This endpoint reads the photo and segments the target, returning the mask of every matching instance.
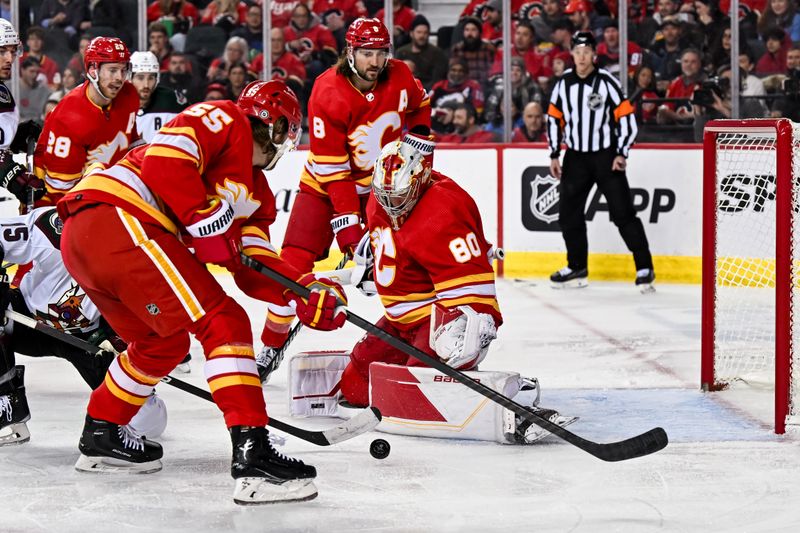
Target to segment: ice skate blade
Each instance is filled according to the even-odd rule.
[[[14,445],[19,445],[29,441],[30,439],[30,433],[25,422],[10,424],[0,432],[0,447]]]
[[[102,456],[88,456],[81,454],[75,465],[75,469],[82,472],[97,473],[147,474],[157,472],[162,469],[162,464],[160,460],[156,460],[142,463],[135,463]]]
[[[553,434],[552,433],[544,429],[534,425],[531,425],[525,437],[525,445],[533,444]],[[579,419],[579,417],[569,417],[559,416],[555,423],[562,428],[570,425]]]
[[[639,290],[641,294],[651,294],[656,292],[656,290],[653,284],[641,284],[636,286]]]
[[[588,286],[588,280],[584,278],[575,279],[564,282],[555,282],[551,281],[551,287],[556,290],[575,289],[584,288]]]
[[[319,494],[312,479],[300,479],[288,480],[278,484],[262,477],[243,477],[235,480],[234,502],[239,505],[258,505],[312,500]]]

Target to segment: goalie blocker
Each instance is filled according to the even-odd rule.
[[[490,441],[508,444],[530,444],[550,434],[545,430],[519,421],[514,413],[461,385],[456,380],[433,369],[425,367],[412,367],[373,362],[370,366],[370,405],[379,409],[384,417],[376,430],[388,433],[426,437]],[[349,352],[300,352],[289,361],[289,395],[291,415],[304,417],[333,416],[347,417],[348,410],[339,405],[341,399],[340,386],[341,375],[349,360]],[[464,373],[524,405],[529,406],[561,426],[574,422],[577,418],[560,416],[557,412],[538,408],[540,392],[537,380],[522,377],[516,372],[489,371],[472,371]]]

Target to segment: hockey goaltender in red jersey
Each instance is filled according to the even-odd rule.
[[[561,417],[555,410],[538,408],[539,393],[538,380],[525,378],[514,372],[477,371],[502,321],[492,265],[494,249],[484,235],[481,217],[473,198],[451,179],[430,168],[434,144],[427,138],[410,134],[384,147],[375,166],[367,212],[369,231],[357,248],[352,281],[366,293],[376,290],[385,311],[377,326],[508,396],[557,424],[566,425],[576,419]],[[384,416],[379,429],[389,432],[421,436],[489,440],[507,443],[531,443],[549,434],[447,377],[368,333],[356,345],[350,354],[303,353],[289,361],[293,399],[299,390],[314,400],[293,402],[293,414],[334,414],[333,408],[323,413],[318,406],[334,403],[336,394],[325,399],[325,393],[337,389],[333,369],[342,369],[340,388],[343,399],[352,406],[376,406]]]
[[[391,42],[389,31],[379,19],[359,18],[351,24],[346,34],[346,48],[338,63],[317,78],[309,102],[310,152],[302,174],[299,193],[295,199],[282,246],[281,257],[301,271],[310,271],[315,261],[326,257],[334,236],[342,252],[351,254],[365,232],[363,209],[366,203],[374,162],[385,144],[400,138],[405,128],[423,127],[428,132],[430,125],[430,111],[429,100],[423,88],[402,61],[391,59]],[[291,309],[270,305],[268,326],[261,339],[267,347],[280,347],[284,342],[293,318]],[[272,359],[272,354],[262,353],[260,357]]]
[[[222,288],[206,268],[206,262],[229,268],[238,286],[251,297],[295,305],[299,319],[309,326],[326,331],[343,326],[345,297],[338,284],[302,274],[281,260],[269,240],[269,226],[275,217],[275,200],[261,169],[271,169],[285,150],[293,148],[300,134],[300,109],[295,95],[281,81],[251,82],[237,101],[200,102],[183,111],[161,129],[150,144],[133,150],[115,166],[88,175],[59,202],[58,211],[64,221],[62,251],[66,267],[129,347],[112,362],[103,384],[92,393],[79,446],[81,454],[75,468],[90,472],[112,470],[151,472],[161,469],[162,446],[127,430],[126,425],[162,377],[168,374],[188,352],[191,332],[201,344],[206,355],[205,374],[214,400],[222,412],[233,442],[232,474],[236,481],[234,500],[238,503],[261,503],[315,498],[315,468],[277,453],[269,442],[265,405],[254,359],[251,328],[247,314]],[[307,302],[240,263],[240,251],[310,288],[311,292]]]
[[[140,105],[137,92],[127,78],[131,53],[120,39],[108,37],[95,37],[87,47],[83,58],[87,80],[83,85],[69,92],[46,119],[35,152],[34,160],[37,176],[45,181],[48,195],[36,205],[52,205],[67,191],[74,187],[81,179],[86,169],[97,162],[107,167],[117,162],[140,137],[136,129],[136,116]]]

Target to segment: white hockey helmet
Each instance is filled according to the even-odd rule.
[[[8,20],[0,18],[0,47],[11,46],[17,47],[17,51],[18,53],[21,46],[21,44],[18,33],[11,23]]]
[[[392,221],[395,230],[399,229],[400,224],[416,204],[430,178],[431,168],[431,159],[434,143],[428,139],[408,133],[404,138],[387,144],[382,150],[375,165],[371,185],[377,201],[383,208]]]
[[[131,68],[130,73],[130,77],[137,73],[152,73],[156,74],[156,85],[160,80],[160,65],[158,59],[155,54],[149,51],[139,51],[132,53],[130,59]]]

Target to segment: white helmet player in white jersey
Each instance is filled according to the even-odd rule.
[[[137,51],[132,54],[130,60],[131,67],[130,74],[130,80],[135,87],[139,95],[140,101],[140,107],[145,107],[148,103],[156,87],[160,80],[160,67],[158,59],[155,54],[149,51]]]
[[[12,67],[17,64],[18,57],[21,51],[21,43],[17,31],[9,21],[0,18],[0,149],[7,149],[10,145],[15,136],[19,121],[19,115],[12,94],[4,82],[10,79],[12,74]]]

